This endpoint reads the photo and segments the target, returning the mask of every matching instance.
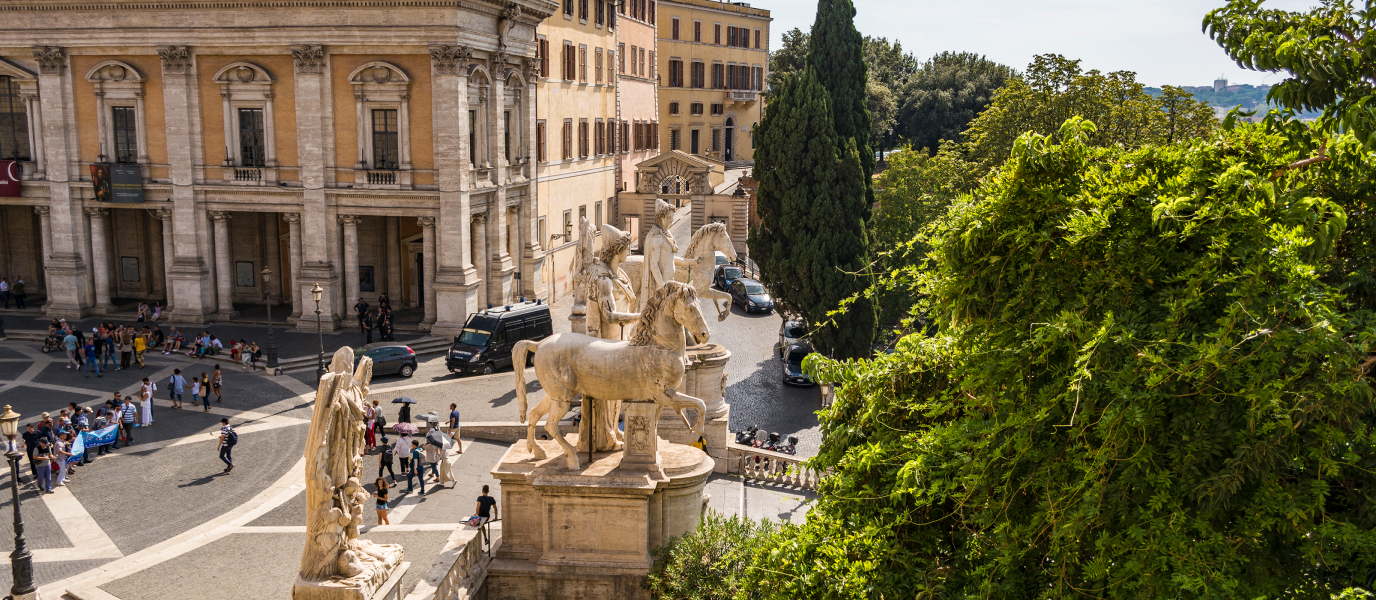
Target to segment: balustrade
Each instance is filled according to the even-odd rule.
[[[817,490],[822,473],[806,466],[805,459],[790,455],[728,442],[727,447],[727,462],[728,474],[737,474],[746,478],[767,481],[806,490]]]
[[[394,170],[368,170],[366,173],[366,180],[368,185],[397,185],[397,172]]]
[[[476,596],[485,579],[491,558],[483,551],[482,536],[478,534],[471,537],[460,550],[453,565],[439,585],[434,596],[435,600],[468,600]],[[499,529],[493,527],[494,538],[498,534]],[[494,544],[498,541],[494,539]]]
[[[258,168],[243,168],[235,167],[234,174],[235,181],[242,182],[261,182],[263,177],[262,169]]]

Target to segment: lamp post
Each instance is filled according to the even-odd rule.
[[[261,273],[264,286],[264,296],[267,309],[267,316],[269,333],[268,356],[266,366],[266,372],[275,374],[279,366],[278,357],[271,312],[270,290],[271,270],[265,267]]]
[[[36,596],[36,589],[33,582],[32,554],[28,551],[23,535],[23,522],[21,517],[18,481],[19,463],[20,454],[14,441],[17,434],[17,426],[20,415],[12,410],[10,406],[6,405],[3,414],[0,414],[0,431],[8,441],[5,456],[8,460],[11,472],[11,482],[14,517],[15,547],[11,554],[12,578],[13,584],[9,595],[15,600],[33,600]]]
[[[320,304],[322,297],[323,289],[316,283],[311,291],[311,294],[316,306],[314,311],[317,318],[317,327],[319,342],[319,347],[317,375],[317,385],[325,372],[324,359],[323,334],[323,327],[321,319],[321,313]]]

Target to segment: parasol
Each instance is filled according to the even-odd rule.
[[[410,397],[398,397],[392,401],[392,403],[401,404],[414,404],[418,402]]]
[[[413,435],[419,431],[416,426],[408,422],[398,422],[391,426],[394,432],[404,435]]]

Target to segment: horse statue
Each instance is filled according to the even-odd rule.
[[[698,229],[690,239],[683,256],[675,258],[675,281],[691,283],[698,295],[711,300],[718,313],[718,322],[723,321],[730,314],[731,300],[729,294],[712,288],[716,265],[715,252],[720,251],[733,263],[738,257],[724,223],[709,223]],[[636,295],[640,294],[641,273],[644,263],[644,256],[632,256],[622,263],[622,269],[635,287]],[[725,300],[724,308],[717,305],[716,300]]]
[[[675,411],[696,435],[703,434],[705,401],[676,391],[684,381],[686,348],[685,327],[698,345],[707,342],[710,333],[699,309],[695,290],[687,284],[671,280],[656,291],[647,303],[629,341],[610,341],[572,333],[556,334],[538,342],[527,340],[517,342],[512,351],[513,364],[524,364],[530,351],[535,350],[534,364],[537,378],[547,395],[528,415],[524,369],[516,369],[515,375],[521,422],[528,424],[527,449],[538,459],[546,458],[545,452],[535,440],[535,429],[540,418],[546,417],[546,432],[562,446],[568,470],[580,469],[578,454],[560,432],[559,421],[570,411],[572,399],[581,394],[609,407],[618,402],[651,399],[661,406]],[[696,425],[690,423],[684,411],[687,407],[698,410]],[[589,423],[585,431],[593,438],[594,423]]]

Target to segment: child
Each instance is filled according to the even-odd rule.
[[[215,364],[212,379],[212,389],[217,397],[215,402],[219,403],[222,402],[222,372],[219,364]]]
[[[389,443],[387,436],[384,435],[381,440],[379,469],[377,478],[381,479],[384,469],[389,473],[393,482],[397,481],[393,466],[394,452],[392,447]]]
[[[191,393],[193,404],[195,403],[200,391],[200,379],[194,376],[191,383]]]
[[[374,494],[376,498],[376,508],[378,525],[390,524],[388,517],[388,483],[380,475],[375,482],[377,490]]]
[[[210,400],[209,398],[211,391],[211,381],[207,374],[203,372],[200,379],[202,383],[201,388],[202,398],[202,402],[204,409],[204,413],[209,411]]]

